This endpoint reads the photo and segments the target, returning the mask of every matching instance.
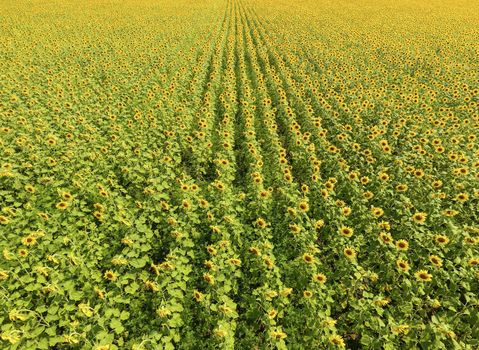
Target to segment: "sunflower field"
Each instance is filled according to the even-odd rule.
[[[0,0],[0,349],[135,349],[281,349],[479,349],[479,15],[478,0],[298,0],[17,0]]]

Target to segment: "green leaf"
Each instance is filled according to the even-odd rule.
[[[131,314],[127,311],[122,311],[120,315],[120,319],[122,320],[126,320],[129,319],[130,315]]]
[[[138,283],[134,282],[129,285],[125,287],[125,292],[129,294],[135,294],[139,287]]]
[[[119,333],[123,332],[124,328],[120,320],[115,318],[113,318],[110,323],[110,327],[115,331],[115,333],[119,334]]]

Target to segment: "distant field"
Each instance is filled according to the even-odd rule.
[[[479,349],[479,1],[453,0],[206,0],[144,1],[0,0],[0,263],[0,349],[167,349],[307,349]]]

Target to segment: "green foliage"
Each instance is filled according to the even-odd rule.
[[[479,62],[474,49],[479,32],[470,14],[479,12],[477,5],[459,6],[456,0],[443,1],[440,7],[419,0],[339,2],[330,1],[242,0],[81,2],[69,1],[28,2],[22,1],[2,2],[0,128],[0,349],[336,349],[479,349],[479,216],[479,151],[478,144]]]

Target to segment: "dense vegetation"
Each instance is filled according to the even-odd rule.
[[[479,2],[460,0],[369,0],[349,1],[307,0],[43,1],[0,1],[0,302],[0,349],[358,349],[479,349],[479,140]]]

